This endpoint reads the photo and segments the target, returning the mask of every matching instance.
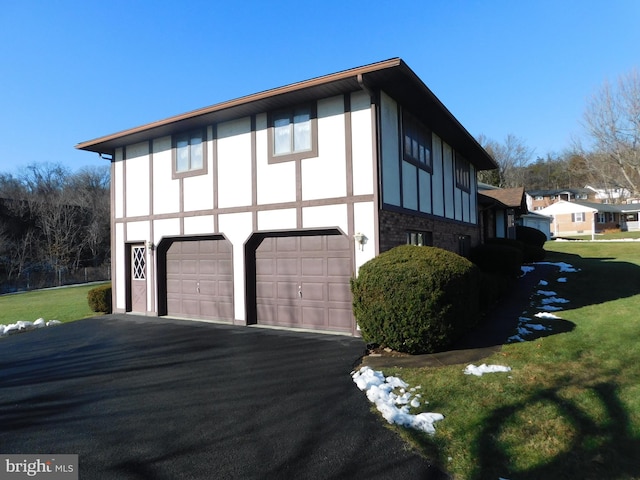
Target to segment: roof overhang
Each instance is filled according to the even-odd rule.
[[[112,156],[117,148],[180,132],[242,117],[275,110],[298,104],[364,89],[374,92],[384,91],[400,103],[411,106],[412,112],[431,128],[445,141],[450,144],[479,170],[495,169],[498,165],[420,79],[399,57],[384,61],[304,81],[246,96],[182,114],[77,144],[74,148]]]

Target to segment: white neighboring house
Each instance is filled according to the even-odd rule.
[[[593,239],[596,233],[609,229],[620,229],[621,213],[619,206],[605,204],[582,202],[575,201],[571,202],[561,200],[543,209],[537,211],[536,213],[547,216],[552,218],[551,229],[554,236],[591,234]]]
[[[605,188],[597,188],[587,185],[586,184],[585,188],[594,192],[596,200],[598,200],[604,203],[622,203],[631,197],[631,192],[627,189],[623,187]]]
[[[489,155],[403,61],[395,58],[232,100],[78,144],[76,148],[104,155],[111,163],[111,222],[113,311],[221,321],[241,325],[257,324],[359,334],[352,313],[350,281],[362,264],[382,252],[400,244],[432,245],[464,254],[480,242],[476,171],[497,168]]]

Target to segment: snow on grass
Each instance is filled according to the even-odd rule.
[[[559,317],[556,315],[552,313],[546,312],[539,312],[534,315],[534,316],[538,318],[545,319],[561,319],[561,317]]]
[[[476,366],[470,363],[464,370],[464,374],[468,375],[481,376],[486,373],[508,372],[511,371],[511,368],[507,366],[497,365],[493,365],[481,364],[480,366]]]
[[[387,377],[380,371],[376,371],[367,366],[365,366],[352,373],[353,380],[361,391],[365,391],[368,399],[375,404],[377,409],[390,424],[397,424],[423,431],[429,434],[435,434],[434,423],[445,418],[441,413],[424,412],[417,414],[412,414],[409,407],[418,408],[421,403],[421,395],[414,392],[420,387],[411,388],[400,378],[391,376]]]
[[[39,318],[33,322],[29,321],[19,321],[13,324],[5,325],[0,325],[0,337],[15,333],[17,333],[35,329],[40,328],[52,326],[60,324],[61,322],[57,320],[52,320],[46,321],[42,318]]]

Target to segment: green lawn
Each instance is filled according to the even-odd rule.
[[[385,375],[397,375],[413,386],[420,385],[422,396],[429,404],[414,410],[438,412],[445,415],[445,420],[436,423],[436,434],[431,436],[399,427],[392,427],[458,479],[563,479],[567,478],[596,479],[640,479],[640,332],[640,244],[633,242],[547,242],[548,261],[569,263],[581,270],[576,273],[553,273],[545,290],[554,290],[558,296],[571,301],[556,315],[576,325],[571,331],[521,343],[510,344],[483,362],[511,366],[510,374],[489,374],[478,377],[463,374],[464,365],[436,368],[397,368],[384,371]],[[557,282],[559,277],[567,278],[567,283]]]
[[[87,294],[90,289],[94,288],[100,284],[87,285],[40,290],[0,296],[0,324],[7,325],[21,320],[34,321],[42,316],[46,321],[54,319],[63,322],[71,321],[98,315],[90,309],[87,300]]]

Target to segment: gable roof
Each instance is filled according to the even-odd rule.
[[[480,194],[498,201],[503,205],[510,208],[519,208],[525,211],[527,210],[526,201],[524,193],[524,187],[514,187],[516,188],[500,189],[502,188],[492,189],[483,189],[479,190]]]
[[[77,144],[74,148],[105,154],[113,155],[116,148],[224,121],[283,108],[310,101],[360,90],[371,91],[383,90],[402,104],[411,106],[413,114],[419,117],[428,126],[434,129],[443,140],[450,144],[479,170],[495,169],[498,165],[400,57],[388,60],[323,76],[227,101],[172,117]]]
[[[537,213],[544,215],[550,215],[583,212],[589,213],[602,212],[609,212],[620,213],[621,211],[620,207],[616,205],[579,201],[571,201],[571,202],[560,200],[547,207],[537,211]]]

